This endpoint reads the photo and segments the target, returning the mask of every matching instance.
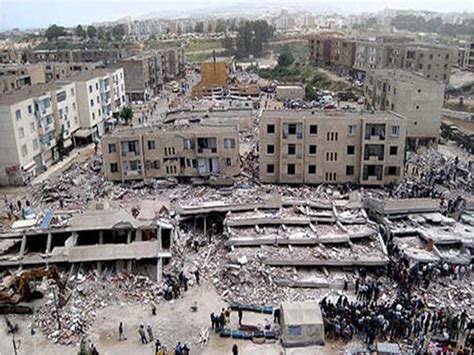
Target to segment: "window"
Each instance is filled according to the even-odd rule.
[[[398,167],[394,166],[389,166],[387,169],[387,175],[390,176],[398,176]]]
[[[287,167],[287,174],[290,175],[295,175],[295,164],[288,164]]]
[[[389,154],[392,155],[397,155],[398,151],[398,147],[396,146],[390,146],[389,150]]]
[[[33,150],[37,150],[38,148],[38,140],[35,138],[33,141]]]
[[[354,166],[350,165],[349,165],[347,166],[346,167],[346,175],[350,176],[354,175]]]
[[[228,167],[232,166],[232,162],[231,158],[226,158],[225,161],[227,167]]]
[[[316,125],[310,125],[310,135],[317,135],[318,133],[318,126]]]
[[[99,88],[99,83],[95,83],[97,84],[94,86],[96,86],[96,90],[100,89]]]
[[[316,165],[308,165],[308,174],[312,175],[316,174]]]
[[[72,105],[74,112],[76,109],[76,103],[73,103]]]
[[[36,128],[35,122],[31,122],[30,125],[30,132],[33,133],[35,132]]]
[[[274,124],[270,124],[268,125],[267,126],[267,134],[274,134],[275,132],[275,126]]]
[[[21,110],[16,110],[15,114],[16,116],[16,120],[20,120],[22,118],[21,115]]]
[[[295,155],[296,153],[296,145],[294,144],[289,144],[288,147],[288,155]]]
[[[235,148],[235,139],[231,138],[224,138],[224,148],[227,149],[231,149]]]
[[[149,150],[154,150],[156,148],[155,145],[155,140],[149,140],[148,139],[147,144]]]
[[[26,144],[24,145],[22,145],[21,148],[21,152],[23,157],[25,157],[28,153]]]
[[[98,96],[97,95],[96,100],[97,104],[101,103],[100,102],[100,97]]]
[[[274,174],[274,165],[272,164],[267,164],[267,174]]]
[[[355,135],[356,131],[356,126],[354,125],[349,125],[348,128],[348,134],[352,136],[353,135]]]
[[[391,126],[390,132],[392,136],[398,136],[400,131],[400,127],[398,126]]]
[[[23,127],[20,127],[19,130],[19,138],[24,138],[25,136],[25,132]]]
[[[94,105],[94,101],[92,98],[90,101],[90,106],[93,107]]]
[[[274,154],[275,152],[275,146],[273,145],[267,145],[267,154]]]
[[[63,91],[59,93],[56,96],[57,101],[58,103],[61,102],[65,101],[67,97],[66,92],[67,91]]]
[[[90,85],[89,88],[89,93],[92,93],[93,89],[92,85]]]
[[[72,87],[70,90],[71,96],[74,96],[74,90]]]
[[[95,114],[93,111],[92,115],[92,119],[95,120]]]
[[[350,145],[348,146],[347,147],[347,155],[354,155],[355,153],[355,146]]]
[[[32,107],[30,104],[28,107],[28,113],[31,114],[32,114]]]
[[[118,172],[118,164],[116,163],[110,163],[110,172],[114,173],[117,172]]]
[[[184,149],[193,149],[193,141],[190,139],[184,139]]]
[[[315,145],[309,145],[309,154],[312,155],[316,154],[317,152],[317,146]]]
[[[109,154],[117,152],[116,151],[116,144],[108,144],[108,150]]]

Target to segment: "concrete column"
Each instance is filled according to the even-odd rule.
[[[104,233],[101,229],[101,231],[99,231],[99,245],[102,245],[103,243]],[[97,269],[100,274],[102,271],[102,263],[101,261],[97,261]]]
[[[135,240],[138,241],[142,241],[143,239],[143,232],[140,228],[140,230],[136,230],[136,236]]]
[[[163,226],[159,225],[157,232],[158,249],[158,250],[162,250],[162,227]]]
[[[132,240],[132,232],[133,231],[129,230],[127,232],[127,244],[130,244]]]
[[[46,250],[45,253],[48,254],[51,252],[52,236],[52,234],[50,233],[48,233],[47,240]]]
[[[206,235],[207,229],[207,218],[205,215],[203,218],[204,222],[203,220],[203,225],[204,227],[203,226],[204,235]]]
[[[160,257],[158,257],[157,262],[157,281],[158,283],[161,282],[162,278],[162,258]]]
[[[132,272],[132,260],[127,260],[127,270],[128,272]]]
[[[24,254],[26,246],[26,235],[27,234],[23,233],[21,244],[20,251],[20,258],[22,258]]]

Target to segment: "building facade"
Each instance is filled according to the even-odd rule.
[[[106,68],[104,69],[97,69],[90,71],[81,73],[70,78],[75,82],[79,107],[79,114],[81,130],[76,133],[76,138],[87,141],[96,140],[104,134],[107,127],[115,125],[115,117],[126,103],[125,91],[124,72],[122,68]]]
[[[9,64],[9,65],[0,65],[0,95],[6,94],[20,89],[24,87],[39,84],[44,84],[46,80],[43,66],[39,64],[29,65]]]
[[[474,71],[474,39],[471,38],[471,40],[466,42],[465,47],[463,68],[469,70]]]
[[[0,184],[5,185],[19,185],[25,183],[35,175],[54,162],[59,158],[58,141],[62,141],[63,148],[67,149],[73,145],[72,138],[73,132],[79,128],[78,110],[74,83],[58,83],[39,85],[12,93],[0,97],[0,148],[2,152],[0,159]]]
[[[102,147],[104,175],[109,179],[116,181],[139,180],[148,180],[154,178],[179,177],[191,177],[214,178],[218,181],[228,179],[240,173],[239,147],[239,139],[237,127],[232,126],[222,127],[200,126],[196,125],[181,129],[175,127],[168,130],[164,128],[158,129],[132,129],[116,130],[110,135],[104,136],[101,142]]]
[[[406,128],[406,119],[402,116],[392,113],[384,113],[372,114],[368,113],[316,112],[307,110],[301,111],[272,110],[263,112],[260,123],[259,179],[264,183],[314,184],[327,183],[355,183],[365,185],[381,185],[400,180],[403,176],[404,156]]]
[[[29,50],[25,52],[27,62],[30,63],[58,62],[73,63],[87,62],[88,63],[100,63],[104,65],[108,65],[113,64],[120,60],[125,55],[121,49],[114,48],[112,49],[80,49],[72,50],[68,49],[48,50]]]
[[[99,68],[102,66],[100,63],[84,63],[86,62],[77,63],[51,62],[51,63],[40,64],[43,66],[45,78],[47,82],[55,80],[66,80],[72,76],[82,72],[86,72],[94,69]]]
[[[364,95],[369,106],[372,106],[375,110],[390,111],[396,112],[407,118],[407,145],[409,149],[415,149],[420,145],[424,145],[435,144],[439,138],[440,130],[441,111],[444,99],[444,95],[445,85],[440,81],[430,80],[419,74],[397,69],[382,69],[369,71],[365,82]]]

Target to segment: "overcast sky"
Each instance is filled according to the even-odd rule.
[[[0,29],[45,27],[53,23],[71,26],[80,23],[89,23],[108,20],[113,20],[126,16],[141,16],[151,12],[168,16],[178,16],[194,10],[201,10],[208,7],[213,9],[234,7],[244,9],[250,6],[263,5],[269,6],[288,7],[310,8],[317,11],[335,11],[343,13],[377,11],[385,8],[422,9],[445,12],[454,11],[463,11],[474,12],[474,0],[336,0],[223,0],[0,0]]]

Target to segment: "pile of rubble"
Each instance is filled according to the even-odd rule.
[[[56,306],[55,286],[50,286],[46,295],[46,302],[36,310],[34,317],[34,326],[42,330],[46,337],[56,343],[67,345],[78,344],[84,335],[88,334],[90,329],[96,318],[97,311],[110,305],[120,303],[138,303],[145,305],[151,302],[157,303],[161,296],[161,289],[157,283],[151,281],[148,277],[123,273],[114,275],[98,277],[94,272],[84,274],[80,273],[71,278],[69,284],[71,291],[69,300],[66,305],[60,308]]]

